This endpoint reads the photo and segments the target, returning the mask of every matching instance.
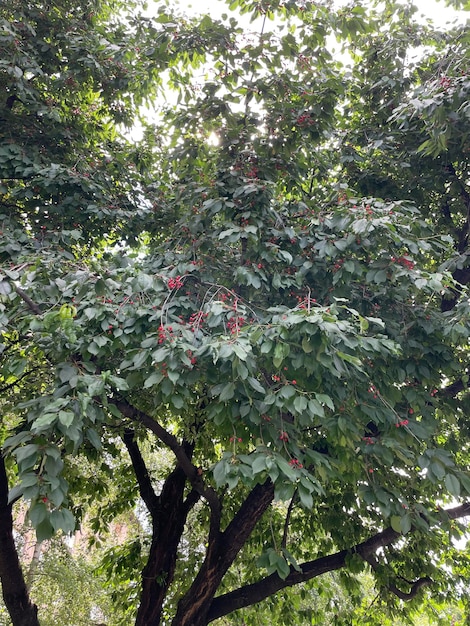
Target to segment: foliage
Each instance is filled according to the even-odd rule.
[[[3,448],[16,483],[9,496],[29,501],[29,517],[42,541],[57,531],[72,532],[84,514],[91,514],[95,533],[139,500],[146,506],[146,538],[109,551],[102,566],[114,581],[126,582],[130,611],[137,611],[136,624],[203,624],[268,598],[278,612],[275,592],[335,570],[352,603],[362,601],[356,577],[371,571],[393,614],[407,599],[413,611],[431,583],[433,596],[457,599],[469,573],[454,554],[454,543],[466,529],[460,519],[469,513],[468,372],[470,191],[468,187],[468,31],[462,26],[444,32],[416,23],[412,6],[387,1],[385,7],[346,6],[335,11],[329,3],[233,0],[222,19],[186,17],[158,2],[154,19],[140,14],[138,7],[84,0],[72,4],[62,0],[46,11],[44,3],[9,0],[1,9],[2,144],[0,151],[2,239],[0,245],[1,386],[7,411]],[[308,597],[322,590],[322,582],[297,596],[289,595],[281,623],[297,623]],[[140,118],[143,140],[133,144],[122,132]],[[141,120],[143,103],[158,108],[153,122]],[[237,22],[238,14],[251,16],[250,32]],[[343,56],[331,53],[332,35]],[[110,500],[107,483],[119,486]]]
[[[100,585],[100,581],[94,576],[92,568],[83,556],[72,555],[69,550],[62,542],[54,541],[45,551],[35,578],[35,583],[31,590],[31,594],[40,608],[39,612],[41,623],[47,626],[57,624],[68,624],[75,626],[89,626],[91,617],[95,623],[107,621],[104,611],[109,611],[109,604]]]

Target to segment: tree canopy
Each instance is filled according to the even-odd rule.
[[[2,460],[0,464],[0,575],[4,600],[14,626],[39,625],[38,610],[24,580],[13,535],[14,502],[25,499],[39,542],[88,524],[93,541],[120,513],[138,508],[139,531],[133,539],[106,552],[101,566],[136,626],[202,626],[230,615],[231,623],[255,623],[259,602],[270,598],[272,612],[282,624],[321,623],[328,604],[318,599],[340,584],[352,602],[348,618],[336,613],[335,624],[351,623],[364,574],[373,574],[377,596],[390,616],[411,610],[428,597],[459,599],[468,580],[468,554],[462,546],[470,503],[468,298],[470,213],[469,160],[469,32],[463,24],[444,29],[419,21],[411,2],[354,3],[338,8],[328,0],[232,0],[221,17],[189,16],[169,3],[156,2],[150,13],[136,3],[89,0],[6,0],[0,8],[0,226],[0,388]],[[362,611],[361,622],[383,625],[384,612]]]

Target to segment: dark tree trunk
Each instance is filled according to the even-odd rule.
[[[231,522],[224,532],[213,536],[209,541],[205,559],[191,587],[179,603],[177,613],[172,622],[172,626],[206,626],[208,622],[208,615],[214,597],[227,571],[250,536],[255,526],[271,503],[274,496],[274,489],[273,484],[269,481],[262,485],[258,485],[252,490]]]
[[[189,511],[197,500],[199,496],[192,491],[184,502],[183,494],[187,478],[181,468],[176,468],[166,481],[159,499],[159,510],[153,521],[153,535],[147,563],[142,573],[142,591],[140,604],[136,620],[135,626],[158,626],[161,622],[163,603],[174,576],[177,557],[177,551]]]
[[[13,538],[13,527],[12,506],[8,502],[8,481],[3,457],[0,454],[0,577],[4,602],[10,616],[13,626],[39,626],[37,614],[37,607],[31,602]]]

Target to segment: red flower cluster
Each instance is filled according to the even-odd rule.
[[[289,440],[289,436],[287,432],[283,431],[281,431],[280,434],[279,439],[284,442],[288,442]]]
[[[170,278],[167,283],[169,288],[172,289],[178,289],[182,287],[183,286],[183,282],[181,278],[181,276],[177,276],[174,278]]]
[[[208,313],[204,313],[201,311],[199,311],[192,314],[189,319],[189,323],[191,331],[195,332],[194,331],[202,327],[204,322],[208,315]]]
[[[245,318],[241,316],[236,315],[227,320],[227,326],[231,334],[235,334],[239,332],[241,328],[245,323]]]
[[[409,420],[407,419],[405,419],[401,421],[396,423],[396,427],[398,428],[403,426],[407,426],[409,422]]]
[[[373,394],[373,398],[375,399],[379,397],[380,394],[378,390],[375,386],[376,385],[371,384],[369,387],[368,392],[371,394]]]
[[[258,177],[259,171],[257,167],[255,166],[254,166],[246,172],[246,177],[252,179],[257,179]]]
[[[302,469],[303,467],[302,463],[300,463],[298,459],[294,458],[289,461],[289,465],[296,469]]]
[[[410,270],[414,268],[414,263],[410,260],[403,256],[398,258],[392,257],[390,262],[399,264],[405,267]]]
[[[166,329],[163,325],[160,325],[158,329],[158,344],[162,344],[167,338],[172,336],[173,332],[173,328],[169,325]]]
[[[191,365],[195,365],[197,362],[197,358],[194,356],[192,351],[190,350],[187,351],[187,356],[189,357],[191,364]]]
[[[333,266],[333,270],[332,268],[333,273],[335,273],[340,270],[344,262],[344,259],[338,259]]]
[[[311,118],[312,117],[308,114],[303,114],[298,117],[296,121],[299,126],[307,126],[311,125],[315,123],[315,120]]]
[[[451,79],[450,78],[446,76],[442,76],[439,81],[439,85],[443,87],[444,89],[448,89],[452,83]]]

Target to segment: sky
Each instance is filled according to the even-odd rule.
[[[456,17],[461,21],[466,21],[470,16],[470,12],[461,11],[457,11],[445,6],[444,1],[430,0],[413,0],[413,2],[418,8],[420,13],[431,18],[438,23],[441,23],[452,20]],[[202,13],[217,17],[222,13],[227,10],[227,4],[221,0],[179,0],[180,5],[195,13]],[[338,0],[337,4],[345,4],[350,2],[350,0]]]
[[[415,17],[418,19],[422,16],[422,22],[430,18],[439,25],[443,26],[447,22],[451,23],[456,21],[463,23],[470,19],[470,11],[458,11],[446,6],[444,0],[401,0],[402,4],[413,3],[418,7],[418,11]],[[174,0],[177,5],[185,12],[189,14],[204,14],[209,15],[214,18],[219,18],[224,13],[230,14],[227,0]],[[248,29],[253,29],[257,25],[250,22],[250,14],[240,16],[240,21],[246,22]],[[141,127],[137,125],[130,134],[136,140],[141,138]],[[146,13],[150,16],[154,14],[154,4],[149,0]],[[352,0],[334,0],[338,6],[351,4]],[[153,115],[149,113],[150,118]]]

